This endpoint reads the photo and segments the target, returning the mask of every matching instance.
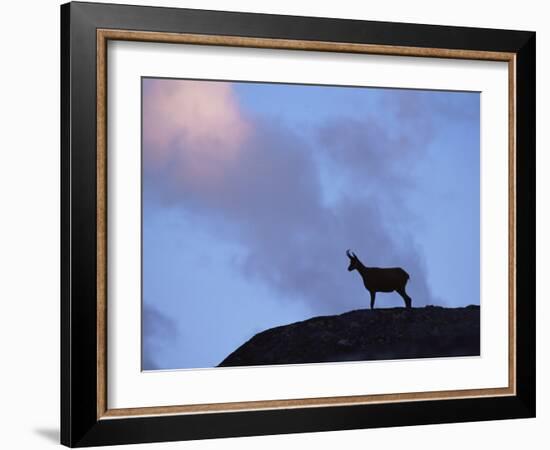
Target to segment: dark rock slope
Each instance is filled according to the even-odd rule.
[[[329,362],[463,356],[480,355],[480,307],[471,305],[463,308],[447,308],[430,306],[409,309],[397,308],[352,311],[341,315],[316,317],[300,322],[274,328],[258,333],[222,361],[218,367]]]

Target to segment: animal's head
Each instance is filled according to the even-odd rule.
[[[352,271],[358,269],[360,266],[360,262],[356,255],[348,249],[346,252],[346,254],[348,257],[350,261],[348,268],[348,271]]]

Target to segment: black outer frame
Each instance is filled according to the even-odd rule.
[[[61,443],[70,447],[275,434],[534,417],[536,408],[535,389],[535,38],[535,32],[365,21],[167,8],[72,2],[61,6]],[[238,36],[506,52],[516,53],[516,121],[516,176],[517,346],[516,373],[517,395],[512,396],[288,409],[108,419],[97,419],[96,238],[96,32],[98,28]]]

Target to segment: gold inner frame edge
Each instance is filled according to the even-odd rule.
[[[97,203],[96,207],[97,247],[97,420],[103,420],[127,417],[207,413],[336,406],[413,401],[507,396],[516,395],[516,203],[515,140],[516,118],[516,53],[453,49],[398,46],[334,42],[242,37],[237,36],[210,35],[106,29],[97,29],[96,34],[97,40],[96,57],[97,65],[96,69],[97,147]],[[107,403],[107,203],[107,46],[109,40],[191,44],[276,49],[373,54],[399,56],[483,60],[508,62],[509,86],[508,163],[509,173],[509,231],[508,235],[509,257],[509,280],[508,359],[508,387],[475,389],[366,395],[251,401],[186,405],[156,406],[109,409]]]

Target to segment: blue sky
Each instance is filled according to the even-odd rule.
[[[411,276],[408,287],[414,306],[433,304],[453,307],[479,303],[479,93],[392,89],[158,79],[143,79],[143,337],[143,366],[144,370],[213,367],[258,331],[320,315],[335,314],[368,307],[369,296],[356,273],[348,273],[345,250],[350,247],[367,266],[402,266]],[[377,307],[404,306],[400,297],[395,294],[377,294]]]

